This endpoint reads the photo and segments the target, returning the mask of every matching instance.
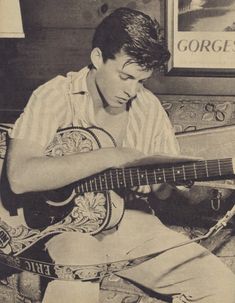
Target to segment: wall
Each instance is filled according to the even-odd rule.
[[[118,6],[126,6],[142,10],[156,18],[164,25],[164,0],[60,0],[20,0],[24,27],[26,39],[0,39],[0,117],[1,121],[10,119],[18,114],[17,110],[22,110],[28,99],[33,89],[58,74],[65,74],[69,71],[74,70],[78,70],[89,62],[89,55],[91,39],[95,26],[99,23],[101,19]],[[148,85],[156,94],[162,94],[235,95],[235,80],[232,78],[198,78],[165,76],[162,74],[156,73]]]
[[[126,6],[139,9],[155,17],[159,18],[160,8],[159,2],[154,0],[140,0],[136,1],[124,0],[117,1],[113,0],[40,0],[35,1],[29,0],[21,0],[21,9],[26,39],[0,39],[0,109],[3,113],[4,110],[21,110],[26,103],[33,89],[53,77],[59,74],[65,74],[69,71],[74,71],[79,69],[89,63],[89,57],[91,41],[94,29],[101,20],[114,9],[120,6]],[[6,119],[6,112],[2,115],[2,119]]]

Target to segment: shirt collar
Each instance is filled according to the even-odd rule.
[[[78,72],[71,72],[70,71],[69,76],[71,76],[71,92],[74,94],[89,94],[87,86],[87,82],[86,80],[89,69],[88,67],[85,67]]]

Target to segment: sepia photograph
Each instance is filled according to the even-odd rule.
[[[150,0],[0,0],[0,303],[227,303],[235,303],[235,60],[235,0],[216,1]]]

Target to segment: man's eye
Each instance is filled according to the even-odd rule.
[[[120,79],[123,80],[127,80],[131,78],[128,76],[123,75],[119,75]]]

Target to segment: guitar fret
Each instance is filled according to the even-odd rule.
[[[207,160],[205,160],[205,164],[206,176],[209,177],[208,166]]]
[[[218,163],[219,174],[221,177],[222,173],[221,172],[220,159],[217,161]]]
[[[164,168],[162,169],[163,177],[164,182],[166,182],[166,180],[165,169]]]
[[[124,186],[127,187],[125,175],[125,171],[126,170],[122,169],[122,175]]]
[[[104,178],[106,189],[108,189],[108,187],[107,176],[105,172],[104,174]]]
[[[81,184],[78,183],[74,190],[75,190],[76,195],[77,194],[81,193]]]
[[[111,189],[114,189],[114,187],[112,175],[112,170],[109,171],[111,184]]]
[[[141,185],[139,171],[138,167],[136,171],[138,180],[138,185]]]
[[[101,175],[99,175],[99,177],[100,189],[103,190],[102,179]]]
[[[116,171],[116,176],[117,184],[118,188],[120,188],[120,184],[118,174],[118,169],[114,170]]]
[[[176,181],[175,174],[174,165],[172,168],[172,172],[174,183]]]
[[[132,174],[132,170],[130,168],[129,170],[130,176],[131,186],[134,186]]]
[[[95,187],[96,191],[98,191],[97,180],[98,179],[94,178]]]
[[[146,183],[148,183],[145,185],[149,185],[149,181],[147,171],[146,169],[145,172]]]
[[[196,166],[194,162],[193,165],[194,171],[195,179],[197,179],[197,175]]]
[[[153,170],[154,174],[155,185],[156,184],[158,183],[157,179],[156,170],[154,168],[154,172]]]
[[[85,182],[84,185],[85,183],[85,188],[86,192],[89,192],[88,188],[88,184],[86,180]]]
[[[93,185],[94,183],[94,179],[90,179],[89,182],[91,191],[94,191]]]
[[[183,174],[184,181],[186,181],[185,168],[184,164],[183,166],[182,164]]]
[[[174,178],[173,180],[173,175],[172,168],[166,168],[164,169],[165,173],[165,179],[166,181],[164,182],[173,182]],[[162,179],[160,178],[159,178],[160,180]]]
[[[84,190],[83,183],[80,184],[83,194],[85,191]]]

